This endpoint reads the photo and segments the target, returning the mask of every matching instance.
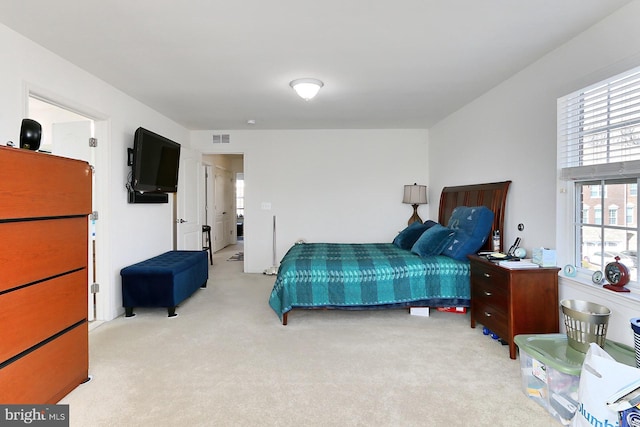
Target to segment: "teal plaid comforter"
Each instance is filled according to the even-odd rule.
[[[363,309],[385,306],[470,306],[470,273],[469,262],[456,260],[442,255],[423,258],[389,243],[353,244],[327,243],[295,244],[286,254],[282,260],[269,301],[270,305],[279,317],[294,308],[308,308],[321,307]]]

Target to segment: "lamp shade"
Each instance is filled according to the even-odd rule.
[[[403,203],[410,204],[427,204],[427,187],[423,185],[418,185],[414,183],[413,185],[404,185],[404,192]]]
[[[324,85],[322,81],[316,79],[310,78],[304,78],[302,79],[297,79],[290,82],[290,86],[294,89],[299,96],[308,101],[316,96],[319,91]]]

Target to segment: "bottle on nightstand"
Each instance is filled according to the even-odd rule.
[[[492,237],[492,248],[493,252],[500,252],[501,249],[500,244],[500,232],[499,230],[495,230]]]

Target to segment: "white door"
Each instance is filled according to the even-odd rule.
[[[214,188],[214,180],[213,167],[210,165],[203,165],[204,174],[205,196],[204,224],[210,225],[215,223],[214,218],[214,207],[215,203]]]
[[[89,138],[92,137],[92,120],[75,122],[57,123],[52,123],[51,153],[56,155],[85,161],[92,165],[95,164],[94,153],[94,149],[89,146]],[[91,284],[96,282],[96,272],[94,263],[95,257],[95,221],[89,221],[88,260],[88,320],[91,321],[95,319],[96,312],[97,296],[91,292]],[[95,191],[92,191],[92,206],[95,206]],[[93,175],[92,186],[95,190],[95,172]]]
[[[202,161],[200,153],[194,150],[183,147],[181,146],[178,186],[178,191],[174,200],[175,206],[175,245],[177,250],[202,250],[202,227],[200,211],[201,191],[201,183],[200,174]]]
[[[214,208],[215,214],[215,221],[214,251],[217,251],[233,243],[234,232],[236,225],[236,218],[234,204],[234,194],[235,196],[233,173],[217,166],[215,169],[214,188],[214,192],[215,204]]]
[[[235,204],[235,180],[232,172],[226,170],[225,177],[225,192],[224,209],[227,214],[224,219],[226,223],[225,228],[226,238],[226,245],[234,244],[236,242],[235,235],[236,235],[237,219]]]
[[[214,207],[215,216],[214,237],[214,252],[222,249],[228,245],[227,233],[226,231],[227,223],[226,219],[229,213],[226,209],[225,203],[226,199],[226,171],[219,167],[215,167],[214,180],[214,196],[215,200]]]

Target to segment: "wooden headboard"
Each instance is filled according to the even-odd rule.
[[[457,186],[444,187],[441,194],[438,217],[438,222],[446,226],[453,210],[458,206],[486,206],[494,212],[494,221],[490,235],[496,230],[500,230],[500,246],[505,252],[504,240],[504,223],[507,192],[511,181]],[[492,239],[488,238],[481,250],[491,250],[492,243]]]

